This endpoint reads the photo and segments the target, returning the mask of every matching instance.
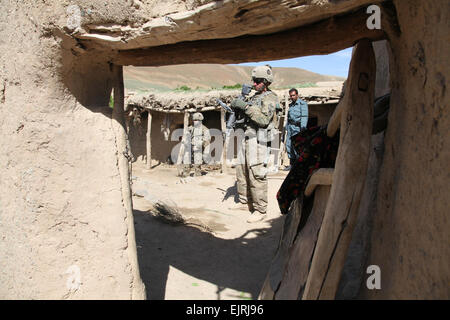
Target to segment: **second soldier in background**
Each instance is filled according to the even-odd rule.
[[[193,114],[192,118],[193,122],[193,125],[189,126],[187,132],[185,152],[183,160],[183,168],[181,176],[185,177],[189,175],[192,167],[194,168],[194,176],[202,176],[201,167],[205,159],[206,164],[208,162],[205,158],[209,155],[208,147],[211,141],[211,137],[208,129],[202,122],[204,118],[201,113],[198,112]]]

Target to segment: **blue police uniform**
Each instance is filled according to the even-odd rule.
[[[295,150],[293,150],[291,142],[291,138],[298,133],[303,129],[307,127],[308,115],[308,107],[307,102],[298,98],[295,102],[293,102],[289,105],[287,125],[286,148],[288,156],[291,162],[296,159],[298,155],[296,154]]]

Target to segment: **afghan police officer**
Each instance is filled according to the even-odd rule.
[[[187,144],[185,148],[184,162],[182,176],[188,176],[190,173],[192,167],[194,167],[194,176],[201,176],[201,167],[204,161],[209,153],[207,150],[211,140],[211,137],[208,128],[202,124],[204,118],[201,113],[197,112],[192,117],[193,125],[189,126],[187,132],[188,136],[186,140]]]
[[[243,121],[236,125],[236,129],[242,128],[246,136],[238,148],[238,162],[236,166],[237,186],[239,201],[244,204],[249,204],[250,208],[254,209],[252,214],[247,222],[251,223],[264,220],[267,212],[267,167],[270,151],[268,144],[271,139],[270,133],[273,129],[276,116],[276,111],[279,106],[278,96],[268,88],[273,81],[273,71],[269,65],[256,67],[252,71],[252,76],[253,88],[256,92],[253,96],[249,97],[247,101],[239,98],[234,100],[231,104],[232,107],[243,115]]]
[[[297,89],[293,88],[289,90],[289,94],[291,102],[289,106],[287,125],[286,129],[287,131],[286,144],[286,148],[288,156],[290,160],[290,165],[287,169],[288,171],[298,157],[294,148],[292,147],[291,138],[302,130],[307,127],[308,117],[308,107],[307,103],[303,100],[299,98]]]

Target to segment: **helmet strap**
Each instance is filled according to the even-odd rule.
[[[263,84],[265,86],[262,87],[261,92],[267,91],[268,87],[268,85],[266,81],[264,81]]]

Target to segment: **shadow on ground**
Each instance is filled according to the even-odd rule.
[[[165,299],[166,285],[170,266],[194,277],[216,285],[217,289],[217,295],[214,299],[222,299],[221,293],[223,289],[230,288],[240,292],[246,292],[251,293],[251,298],[256,300],[263,284],[276,250],[276,244],[280,236],[282,217],[270,221],[270,226],[262,229],[250,229],[247,233],[253,232],[258,235],[250,239],[245,239],[246,233],[237,239],[223,239],[188,225],[173,225],[163,222],[143,211],[134,210],[137,249],[141,276],[146,286],[147,299],[156,300]],[[189,300],[189,292],[179,294]],[[246,223],[244,216],[241,223]],[[242,298],[236,295],[236,299]]]

